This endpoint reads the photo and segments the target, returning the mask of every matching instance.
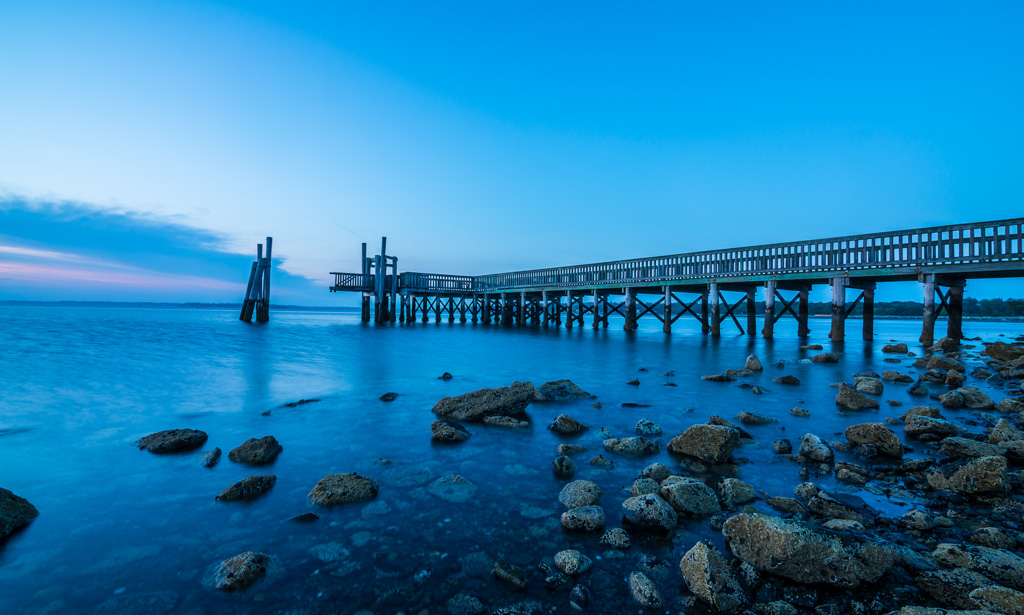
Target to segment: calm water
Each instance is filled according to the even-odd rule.
[[[848,322],[849,339],[838,366],[797,363],[815,353],[800,350],[794,320],[780,321],[774,343],[730,332],[715,342],[681,319],[669,338],[652,318],[628,336],[615,321],[609,329],[511,329],[467,323],[375,327],[361,324],[355,315],[277,312],[268,326],[240,324],[234,311],[90,308],[0,307],[0,485],[30,500],[42,513],[30,526],[0,543],[0,613],[88,613],[142,600],[136,595],[162,591],[152,612],[190,613],[278,612],[345,613],[446,613],[446,599],[459,592],[474,594],[491,609],[529,597],[560,611],[570,613],[568,589],[549,593],[536,566],[564,548],[578,548],[595,560],[595,569],[579,578],[593,593],[593,610],[614,612],[630,605],[625,576],[637,568],[649,571],[669,601],[679,592],[678,558],[701,537],[721,541],[705,519],[686,520],[671,541],[641,540],[627,551],[606,553],[596,538],[562,533],[557,496],[562,484],[550,471],[559,437],[544,428],[558,413],[567,412],[592,428],[574,441],[592,449],[575,457],[581,477],[600,483],[609,527],[620,527],[619,506],[638,471],[655,460],[679,468],[667,451],[638,461],[602,451],[599,427],[619,436],[633,435],[636,420],[648,417],[663,426],[666,440],[715,413],[731,419],[742,409],[780,417],[780,424],[748,428],[756,436],[733,454],[746,459],[735,475],[774,495],[790,495],[799,466],[773,456],[771,442],[812,431],[830,440],[848,424],[902,414],[903,409],[887,407],[852,418],[838,414],[830,385],[864,369],[885,370],[880,347],[889,340],[905,341],[918,353],[918,322],[878,321],[876,342],[859,341],[859,321]],[[520,432],[469,424],[472,439],[456,447],[430,444],[431,407],[441,397],[522,380],[540,383],[566,377],[600,398],[602,410],[587,401],[530,406],[531,430]],[[323,517],[311,525],[288,521],[290,517],[313,510],[305,496],[325,474],[352,471],[373,477],[382,485],[376,501],[316,511]],[[200,451],[164,457],[137,450],[132,443],[152,431],[180,427],[203,429],[225,456],[212,470],[198,464]],[[209,589],[204,581],[219,561],[249,549],[276,557],[266,579],[247,592],[231,595]],[[227,452],[248,438],[273,434],[285,449],[269,468],[252,468],[228,461]],[[258,473],[274,473],[279,481],[269,494],[251,503],[217,503],[213,497],[236,480]],[[759,355],[767,370],[743,380],[769,389],[759,397],[735,383],[704,382],[699,376],[740,367],[751,352]],[[474,499],[452,505],[430,493],[430,482],[457,473],[477,485]],[[492,579],[489,567],[499,555],[528,569],[530,589],[515,593]],[[965,332],[988,340],[1024,333],[1022,324],[966,323]],[[813,321],[811,339],[829,349],[827,320]],[[887,384],[882,400],[912,401],[904,385]],[[612,470],[599,470],[586,462],[599,452],[616,462]],[[792,373],[804,382],[799,388],[773,385],[771,378]],[[897,515],[907,503],[869,500]],[[810,410],[810,419],[788,416],[794,405]],[[302,397],[323,400],[293,408],[281,407]],[[400,396],[386,404],[377,397],[391,390]],[[651,408],[621,408],[623,402],[650,404]],[[912,374],[911,358],[895,368]],[[456,376],[449,382],[436,379],[447,370]],[[1005,395],[983,386],[997,401]]]

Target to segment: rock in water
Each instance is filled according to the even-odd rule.
[[[898,343],[896,344],[886,344],[882,349],[882,353],[905,354],[909,351],[907,344],[903,343]]]
[[[218,463],[222,453],[221,449],[218,447],[212,450],[204,452],[200,459],[200,463],[206,468],[210,468],[214,466]]]
[[[603,441],[604,448],[608,451],[631,457],[638,457],[652,455],[658,453],[660,449],[658,445],[645,438],[638,436],[633,436],[619,439],[613,438]]]
[[[449,599],[446,604],[449,615],[479,615],[484,613],[484,607],[479,599],[471,595],[463,593],[459,593]]]
[[[495,561],[492,572],[496,578],[516,589],[521,590],[525,590],[529,584],[521,568],[511,564],[502,558]]]
[[[1018,590],[1024,590],[1024,559],[1010,551],[980,546],[965,545],[942,543],[937,546],[932,555],[940,564],[950,567],[962,567],[975,571],[1004,586]]]
[[[101,603],[96,609],[95,615],[165,615],[173,611],[178,601],[178,594],[172,591],[162,591],[158,592],[138,593],[127,593],[118,595]]]
[[[877,377],[855,377],[855,387],[858,392],[870,395],[881,395],[884,390],[883,382]]]
[[[229,458],[231,461],[253,465],[264,465],[273,461],[283,449],[274,436],[266,436],[260,439],[252,438],[249,439],[241,445],[229,452]]]
[[[438,479],[431,484],[427,489],[429,492],[443,500],[454,503],[463,503],[467,502],[474,496],[477,489],[476,485],[459,475],[449,475]]]
[[[440,376],[437,378],[440,379],[444,381],[448,381],[454,378],[452,374],[448,372],[445,372]]]
[[[754,372],[763,370],[763,367],[759,359],[756,355],[752,354],[746,358],[743,369],[748,370]]]
[[[811,361],[817,363],[838,363],[839,358],[837,354],[828,352],[825,352],[811,357]]]
[[[207,434],[203,431],[191,429],[173,429],[153,433],[139,440],[136,444],[140,449],[159,454],[186,451],[201,447],[208,439]]]
[[[903,455],[903,447],[897,435],[882,423],[863,423],[848,427],[845,431],[845,435],[848,441],[855,445],[866,444],[873,445],[879,454],[900,459]]]
[[[678,525],[678,517],[674,508],[667,502],[659,496],[654,494],[647,494],[640,496],[628,498],[623,502],[621,507],[623,516],[634,526],[642,530],[657,532],[669,532]]]
[[[866,396],[847,384],[843,382],[835,400],[836,405],[845,410],[852,411],[856,411],[868,409],[875,409],[879,408],[879,402]]]
[[[569,380],[564,379],[559,381],[548,382],[537,388],[536,395],[536,401],[567,401],[583,399],[590,399],[595,397],[582,389]]]
[[[629,577],[629,583],[631,594],[635,602],[644,608],[649,610],[660,609],[665,606],[664,600],[656,586],[646,575],[638,571],[633,571]]]
[[[789,385],[795,386],[800,384],[800,380],[796,376],[790,375],[784,375],[773,379],[773,382],[778,384]]]
[[[510,386],[491,389],[481,389],[453,397],[445,397],[437,402],[432,411],[439,416],[466,421],[479,421],[488,416],[515,416],[523,414],[526,408],[534,399],[536,391],[532,383],[526,382],[515,382]]]
[[[445,442],[460,442],[469,438],[470,434],[462,425],[456,422],[447,420],[438,420],[431,424],[432,439],[436,441]]]
[[[690,590],[701,599],[720,611],[728,613],[743,605],[747,599],[746,595],[724,556],[712,544],[702,541],[693,546],[682,558],[679,565],[683,578]]]
[[[276,476],[272,475],[258,475],[248,477],[233,484],[216,497],[216,500],[228,502],[232,501],[247,500],[255,499],[270,490],[274,485],[276,481]]]
[[[690,427],[682,434],[673,438],[667,446],[670,451],[695,457],[709,463],[717,464],[723,463],[729,459],[732,451],[739,442],[739,433],[734,429],[717,425],[699,424]]]
[[[18,496],[6,489],[0,487],[0,539],[16,529],[29,523],[39,515],[38,510],[27,500]]]
[[[825,440],[816,435],[811,433],[807,433],[802,437],[799,452],[800,455],[808,459],[822,463],[832,464],[834,460],[834,453],[832,449]]]
[[[998,341],[988,345],[978,354],[985,355],[1003,361],[1012,361],[1024,356],[1024,347],[1008,344]]]
[[[249,551],[242,553],[222,562],[215,574],[215,586],[219,589],[230,591],[246,589],[265,576],[266,572],[266,566],[270,560],[270,556],[262,553]]]
[[[398,397],[398,393],[392,392],[387,392],[380,397],[380,400],[384,402],[389,402],[393,401]]]
[[[624,530],[620,528],[615,528],[606,531],[599,540],[600,544],[608,546],[614,549],[623,550],[631,547],[631,540],[628,533]]]
[[[559,494],[559,501],[568,508],[573,508],[598,504],[602,496],[602,492],[599,486],[595,482],[587,480],[577,480],[569,483],[564,486]]]
[[[695,515],[707,515],[721,511],[715,492],[699,480],[686,477],[669,477],[663,482],[660,492],[661,497],[677,512]]]
[[[556,477],[561,478],[570,478],[576,473],[576,465],[570,457],[563,455],[556,458],[553,463],[553,470]]]
[[[565,414],[559,414],[547,428],[558,433],[569,434],[579,433],[587,429],[587,427],[575,419]]]
[[[756,493],[752,485],[741,480],[733,478],[725,478],[719,483],[718,488],[720,498],[724,506],[729,507],[752,501],[756,498]]]
[[[567,575],[576,576],[585,572],[592,567],[592,560],[578,551],[570,549],[559,552],[554,556],[554,562],[557,568]]]
[[[644,418],[639,420],[636,424],[635,431],[638,435],[645,436],[657,436],[662,434],[662,430],[661,426],[648,419]]]
[[[945,420],[924,415],[925,414],[909,414],[919,408],[928,409],[927,407],[919,407],[913,409],[904,415],[904,427],[905,433],[908,437],[915,438],[925,434],[937,435],[941,437],[958,435],[962,430],[955,425]]]
[[[587,532],[598,531],[603,529],[605,525],[605,516],[603,510],[600,506],[580,506],[582,507],[572,508],[561,515],[561,522],[564,528],[571,531]]]
[[[872,583],[881,577],[896,561],[896,553],[890,546],[871,540],[862,540],[852,535],[842,537],[817,531],[805,523],[757,514],[742,513],[729,518],[724,525],[723,532],[732,553],[758,570],[787,578],[800,583],[824,583],[845,588],[854,588],[863,582]]]
[[[1006,458],[1002,456],[989,456],[970,461],[960,461],[940,466],[929,471],[926,476],[928,484],[935,489],[946,489],[967,494],[1002,492],[1006,491],[1009,486],[1008,477],[1006,472],[1007,462]]]
[[[331,474],[320,480],[309,494],[309,498],[312,504],[323,506],[332,506],[371,499],[377,496],[379,485],[372,479],[360,476],[355,473],[346,473],[344,474]]]

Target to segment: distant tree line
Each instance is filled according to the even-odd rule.
[[[968,317],[972,316],[983,317],[1024,317],[1024,299],[980,299],[965,297],[963,301],[963,316]],[[892,301],[890,302],[875,302],[874,311],[876,317],[919,317],[922,313],[922,303],[913,301]],[[808,306],[810,315],[831,315],[831,303],[825,302],[809,302]],[[851,315],[855,316],[862,316],[862,303],[858,303]],[[763,300],[756,303],[756,314],[764,314]],[[746,315],[745,302],[737,308],[736,313]],[[777,298],[776,305],[776,314],[783,308]],[[793,303],[793,310],[797,309],[797,304]],[[946,314],[944,309],[939,316]],[[940,307],[937,301],[936,308]]]

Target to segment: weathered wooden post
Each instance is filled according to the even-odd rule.
[[[746,330],[747,334],[752,336],[756,335],[756,308],[755,291],[751,289],[746,292],[746,315],[747,325]]]
[[[501,292],[501,324],[504,326],[510,326],[512,319],[511,307],[509,303],[508,294],[505,292]]]
[[[448,322],[453,324],[455,317],[455,313],[454,298],[449,296],[448,301]]]
[[[541,293],[542,326],[546,327],[549,326],[550,317],[547,290],[542,290]]]
[[[808,300],[810,286],[803,286],[799,292],[798,325],[798,336],[803,337],[807,337],[811,331],[808,326],[809,310],[809,305]]]
[[[429,320],[429,314],[431,303],[429,296],[425,296],[421,298],[421,305],[423,314],[421,320],[423,323],[427,323]]]
[[[600,328],[602,319],[601,313],[600,298],[597,289],[593,289],[593,327],[595,329]]]
[[[471,301],[471,323],[478,323],[479,300],[477,295],[473,293]]]
[[[490,300],[488,296],[488,293],[484,293],[482,303],[482,320],[483,324],[491,324],[491,311]]]
[[[366,291],[361,292],[362,299],[361,304],[361,318],[362,322],[370,322],[370,293]],[[370,268],[366,253],[367,251],[367,245],[364,241],[362,244],[362,260],[361,258],[362,267],[363,283],[366,283]]]
[[[764,321],[764,325],[762,330],[762,334],[765,339],[773,339],[775,316],[775,288],[776,284],[775,280],[766,280],[764,287],[764,302],[765,306]]]
[[[257,323],[264,323],[269,321],[270,275],[272,264],[272,238],[267,237],[267,256],[263,257],[263,244],[257,244],[257,258],[251,269],[245,297],[239,319],[249,323],[255,313]]]
[[[444,306],[444,300],[442,296],[438,295],[435,299],[435,304],[434,302],[435,310],[435,323],[440,323],[443,310]]]
[[[960,285],[954,285],[949,287],[947,306],[947,336],[955,340],[959,340],[964,338],[962,327],[962,311],[964,286]]]
[[[664,302],[663,325],[663,332],[670,335],[672,328],[672,301],[671,286],[664,286]]]
[[[566,307],[566,314],[565,325],[567,329],[571,329],[573,326],[574,315],[573,314],[573,303],[572,292],[569,288],[566,291],[567,304]]]
[[[710,312],[709,316],[710,320],[711,336],[716,337],[721,335],[720,300],[719,292],[717,285],[717,281],[712,281],[709,286],[709,304]]]
[[[519,306],[517,324],[521,327],[526,325],[528,318],[526,294],[526,291],[520,291]]]
[[[934,324],[936,319],[936,315],[934,306],[935,294],[935,275],[931,274],[923,275],[923,322],[922,333],[919,340],[924,346],[931,346],[934,342]]]
[[[258,268],[258,262],[253,262],[251,269],[246,291],[240,316],[240,320],[247,322],[251,322],[252,317],[255,305],[255,299],[252,299],[254,285]]]
[[[625,299],[624,301],[625,305],[624,307],[625,317],[624,330],[628,331],[632,331],[637,328],[636,317],[636,304],[633,289],[627,286],[624,290]]]
[[[397,314],[397,304],[398,282],[399,284],[398,274],[397,257],[390,257],[392,264],[392,279],[390,295],[390,320],[392,323],[396,322]]]
[[[845,323],[846,313],[845,296],[847,280],[844,278],[830,278],[831,292],[831,330],[828,337],[834,342],[839,342],[844,341],[845,335]]]
[[[867,341],[873,340],[874,335],[873,330],[874,308],[874,282],[866,286],[863,290],[863,305],[862,338]]]
[[[707,292],[701,293],[701,313],[702,333],[707,334],[711,331],[709,320],[709,296]]]

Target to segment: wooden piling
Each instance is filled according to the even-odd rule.
[[[809,337],[810,330],[808,325],[809,311],[809,305],[808,300],[810,286],[804,286],[799,292],[798,321],[798,337]]]
[[[705,292],[701,294],[701,313],[702,333],[706,334],[710,333],[711,329],[709,319],[709,294]]]
[[[934,344],[934,326],[936,318],[935,307],[934,308],[936,287],[934,274],[927,274],[923,276],[923,308],[922,331],[919,341],[925,346],[930,346]]]
[[[246,291],[240,316],[240,320],[247,322],[251,322],[255,304],[255,300],[251,299],[254,283],[258,266],[255,261],[252,265]]]
[[[709,303],[711,335],[716,338],[721,335],[720,300],[720,297],[716,280],[712,281],[709,286]]]
[[[501,324],[504,326],[510,326],[512,321],[512,312],[507,293],[503,292],[501,294]]]
[[[572,290],[566,290],[566,299],[567,297],[566,312],[565,325],[567,329],[571,329],[573,326],[574,315],[573,314],[573,305]]]
[[[831,292],[831,330],[828,337],[834,342],[839,342],[844,341],[845,335],[845,323],[846,313],[845,296],[847,279],[843,278],[830,278]]]
[[[873,340],[874,336],[873,330],[874,310],[874,283],[863,289],[863,313],[862,338],[867,341]]]
[[[602,318],[601,313],[600,297],[597,289],[594,289],[593,294],[593,323],[592,327],[596,329],[600,327]]]
[[[443,297],[437,296],[434,301],[435,315],[435,324],[440,323],[443,309]]]
[[[947,336],[955,340],[959,340],[964,338],[962,327],[963,298],[964,286],[950,286],[949,289],[947,303]]]
[[[625,300],[624,298],[624,311],[625,315],[624,330],[629,331],[635,330],[637,328],[636,321],[636,308],[635,299],[632,288],[628,287],[624,289]]]
[[[746,318],[747,324],[746,329],[746,333],[752,336],[756,335],[756,308],[755,291],[751,289],[746,292]]]
[[[664,289],[663,324],[663,332],[670,335],[672,328],[672,300],[671,287],[665,285]]]
[[[521,327],[526,325],[528,318],[526,294],[525,291],[520,291],[517,325]]]
[[[492,321],[491,316],[491,309],[490,300],[488,294],[484,292],[483,296],[482,307],[482,320],[483,324],[491,324]]]
[[[775,304],[776,284],[775,280],[767,280],[764,285],[764,300],[765,310],[764,317],[764,325],[762,330],[762,334],[765,339],[773,339],[775,318]]]
[[[365,291],[361,293],[362,297],[361,304],[361,318],[362,322],[370,322],[370,293]],[[362,260],[361,258],[362,267],[363,283],[365,284],[366,279],[369,274],[369,266],[366,254],[367,250],[367,245],[364,241],[362,244]]]
[[[548,290],[541,290],[541,301],[542,317],[541,324],[545,327],[549,326],[550,318],[548,299]]]

